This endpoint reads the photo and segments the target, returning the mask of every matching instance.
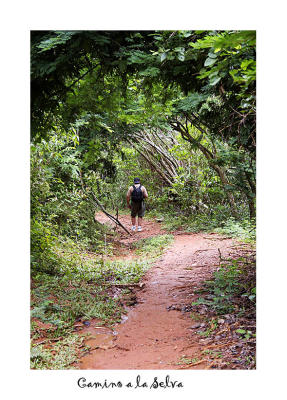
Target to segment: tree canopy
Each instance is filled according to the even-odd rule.
[[[82,85],[88,90],[87,79],[93,95],[88,98],[93,104],[113,113],[123,111],[126,117],[118,120],[128,122],[128,116],[135,118],[145,101],[145,108],[148,104],[153,114],[156,108],[159,114],[169,113],[183,117],[187,115],[195,122],[195,117],[200,117],[200,123],[209,129],[210,134],[229,140],[251,152],[255,149],[255,31],[173,31],[144,32],[122,31],[118,32],[84,31],[32,31],[31,86],[32,133],[35,135],[53,125],[56,112],[61,117],[65,116],[69,122],[81,117],[79,110],[70,106],[68,112],[65,109],[67,96],[80,88],[83,94]],[[137,106],[127,107],[126,97],[132,98],[127,92],[136,90]],[[115,103],[123,110],[115,109]],[[96,100],[96,92],[101,97]]]
[[[256,188],[255,171],[256,137],[255,133],[256,67],[256,31],[160,31],[31,31],[31,114],[32,160],[32,215],[35,222],[46,221],[42,229],[38,225],[37,231],[57,228],[60,232],[74,236],[72,225],[80,236],[90,241],[93,235],[89,223],[91,216],[91,204],[86,202],[83,185],[90,186],[107,206],[125,206],[124,193],[134,174],[151,183],[150,206],[176,210],[187,215],[215,218],[216,224],[231,216],[237,220],[249,218],[254,221]],[[79,224],[79,213],[85,215]],[[112,188],[116,182],[118,190]]]

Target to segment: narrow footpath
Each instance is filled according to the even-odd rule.
[[[218,265],[219,248],[222,256],[228,255],[233,242],[230,238],[223,240],[218,235],[175,233],[173,243],[156,263],[146,274],[142,281],[143,285],[136,293],[137,303],[130,308],[122,323],[116,325],[113,331],[104,327],[99,327],[92,324],[89,328],[90,338],[86,343],[91,347],[91,351],[79,361],[79,369],[181,369],[186,367],[192,369],[205,369],[208,365],[201,352],[209,343],[209,338],[203,338],[196,333],[194,327],[205,326],[191,318],[192,304],[195,297],[195,292],[202,281],[209,278]],[[157,222],[146,220],[144,232],[137,233],[131,238],[123,235],[122,242],[126,243],[146,237],[164,233]],[[128,215],[120,219],[128,226]],[[184,365],[184,359],[194,360],[191,364]]]

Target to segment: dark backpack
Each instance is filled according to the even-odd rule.
[[[140,202],[143,201],[143,193],[141,189],[141,184],[137,189],[134,184],[133,186],[133,190],[131,194],[131,197],[132,201],[136,202]]]

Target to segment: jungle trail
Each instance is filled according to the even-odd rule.
[[[255,317],[253,303],[239,316],[231,312],[220,316],[209,310],[206,304],[193,304],[205,294],[210,300],[210,294],[204,286],[204,282],[210,280],[213,274],[220,269],[224,260],[238,259],[242,262],[250,262],[254,253],[253,247],[228,237],[216,234],[191,233],[178,230],[172,233],[174,240],[139,282],[135,284],[112,284],[108,287],[107,294],[119,298],[125,310],[121,322],[110,327],[98,319],[92,319],[87,322],[86,318],[80,318],[74,325],[74,332],[85,337],[85,342],[79,350],[76,361],[70,367],[82,369],[200,369],[250,368],[248,361],[254,359],[255,335],[247,339],[236,330],[248,326],[249,332],[255,333]],[[148,218],[144,224],[144,231],[129,235],[122,230],[118,234],[120,238],[118,245],[120,249],[115,259],[130,260],[139,256],[135,254],[134,245],[137,241],[162,236],[165,232],[160,223]],[[116,226],[103,212],[97,212],[96,217],[99,222]],[[235,298],[235,310],[242,306],[242,300],[247,298]],[[130,217],[122,214],[121,221],[128,226]],[[45,334],[35,341],[35,344],[45,342]],[[47,347],[51,348],[53,340],[46,339]],[[119,293],[125,289],[129,289],[128,294],[123,296]]]
[[[31,369],[255,369],[256,315],[256,250],[256,31],[227,31],[157,31],[31,31],[31,365]],[[131,231],[131,222],[125,194],[136,176],[148,191],[142,232]]]

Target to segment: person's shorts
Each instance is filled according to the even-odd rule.
[[[137,216],[139,217],[143,217],[145,212],[145,206],[144,201],[140,202],[133,202],[132,200],[131,205],[131,217],[133,217],[133,218]]]

